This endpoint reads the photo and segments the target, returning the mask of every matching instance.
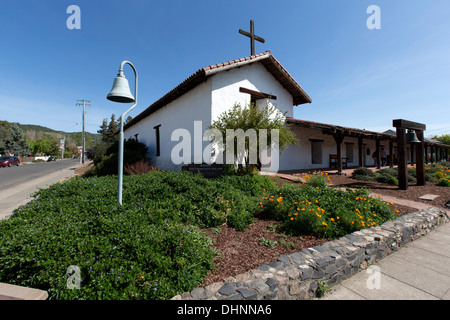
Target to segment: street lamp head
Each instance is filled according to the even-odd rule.
[[[110,92],[107,96],[107,99],[111,101],[123,103],[130,103],[135,102],[135,99],[130,90],[128,81],[123,74],[123,70],[119,70],[118,74],[114,80],[113,86]]]

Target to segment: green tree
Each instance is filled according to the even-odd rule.
[[[17,156],[22,156],[26,154],[28,150],[27,141],[26,141],[24,133],[16,123],[13,123],[9,129],[9,135],[3,143],[3,151],[6,153],[13,154]]]
[[[8,141],[11,139],[10,124],[6,121],[0,121],[0,154],[3,155],[7,152],[6,149],[6,141]]]
[[[44,137],[35,141],[31,143],[31,151],[34,155],[38,153],[53,156],[58,156],[59,152],[59,141],[56,137],[48,136],[44,136]]]
[[[119,124],[117,120],[116,122],[115,115],[116,114],[112,114],[111,119],[108,125],[106,134],[107,140],[104,142],[113,142],[118,141],[118,137],[117,133],[119,129]]]
[[[108,122],[107,118],[104,118],[102,124],[101,126],[100,124],[100,129],[96,132],[99,133],[101,136],[101,141],[103,142],[107,142],[107,138]]]
[[[267,103],[265,107],[259,107],[252,105],[243,107],[239,104],[235,104],[230,110],[223,113],[212,124],[209,129],[218,129],[224,138],[223,145],[225,150],[227,150],[226,135],[227,129],[231,129],[235,130],[242,129],[244,133],[250,129],[254,129],[256,133],[256,143],[251,143],[249,136],[245,136],[245,148],[244,155],[237,154],[237,140],[234,145],[235,150],[233,152],[238,159],[243,159],[247,170],[249,167],[249,155],[253,153],[257,155],[257,161],[256,168],[261,169],[261,161],[259,152],[260,148],[259,141],[261,129],[266,129],[268,145],[276,143],[280,153],[290,145],[295,145],[299,142],[291,130],[289,125],[285,121],[285,114],[281,113],[274,105]],[[273,130],[278,130],[279,137],[277,141],[272,141],[272,136]]]
[[[447,135],[435,136],[434,139],[448,145],[450,145],[450,134],[445,134]]]

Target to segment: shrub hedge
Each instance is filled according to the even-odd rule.
[[[73,178],[37,192],[34,201],[17,209],[11,218],[0,223],[0,282],[32,287],[47,290],[51,299],[166,299],[182,292],[191,290],[199,284],[213,266],[212,262],[215,252],[210,238],[197,227],[213,227],[226,223],[240,230],[246,228],[258,210],[258,203],[264,187],[269,189],[275,185],[268,177],[250,175],[241,177],[224,177],[213,181],[188,172],[168,172],[155,171],[139,176],[124,176],[123,206],[117,204],[117,177]],[[67,286],[67,267],[77,265],[81,272],[81,289],[70,290]]]

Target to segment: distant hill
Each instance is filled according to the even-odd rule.
[[[11,139],[10,130],[11,126],[15,124],[22,130],[24,135],[27,139],[27,144],[30,149],[34,142],[43,139],[49,141],[54,147],[52,152],[57,154],[59,149],[59,141],[65,138],[65,149],[68,154],[77,154],[77,146],[82,146],[82,132],[67,132],[59,131],[46,127],[38,125],[29,124],[11,123],[7,121],[0,121],[0,150],[6,146],[6,142]],[[93,134],[86,131],[85,142],[86,142],[85,146],[86,150],[95,145],[101,141],[101,134]]]
[[[69,132],[59,131],[46,127],[38,125],[28,124],[24,124],[16,123],[22,130],[28,139],[33,140],[39,139],[46,135],[54,136],[58,138],[69,137],[80,135],[83,132]],[[86,136],[90,136],[90,140],[95,141],[99,140],[102,136],[99,134],[93,134],[85,131]]]

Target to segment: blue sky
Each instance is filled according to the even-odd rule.
[[[121,60],[132,61],[139,73],[139,104],[130,114],[134,117],[201,67],[250,55],[249,39],[239,34],[238,29],[248,30],[250,18],[254,20],[256,34],[266,39],[266,44],[256,43],[256,53],[270,50],[312,98],[312,104],[295,107],[295,118],[370,130],[383,131],[391,128],[393,119],[401,118],[427,124],[427,135],[450,133],[450,2],[446,0],[416,0],[412,2],[397,0],[299,0],[282,1],[219,0],[163,1],[73,0],[43,1],[19,0],[3,2],[0,11],[0,120],[41,125],[63,131],[81,131],[81,108],[76,106],[78,98],[92,101],[86,112],[86,131],[96,132],[103,118],[121,114],[128,106],[106,100]],[[66,11],[71,4],[81,8],[81,30],[69,30],[65,24],[70,15]],[[381,8],[381,30],[369,30],[365,24],[370,15],[366,11],[371,4]],[[125,73],[132,88],[134,79],[132,70],[126,65]]]

